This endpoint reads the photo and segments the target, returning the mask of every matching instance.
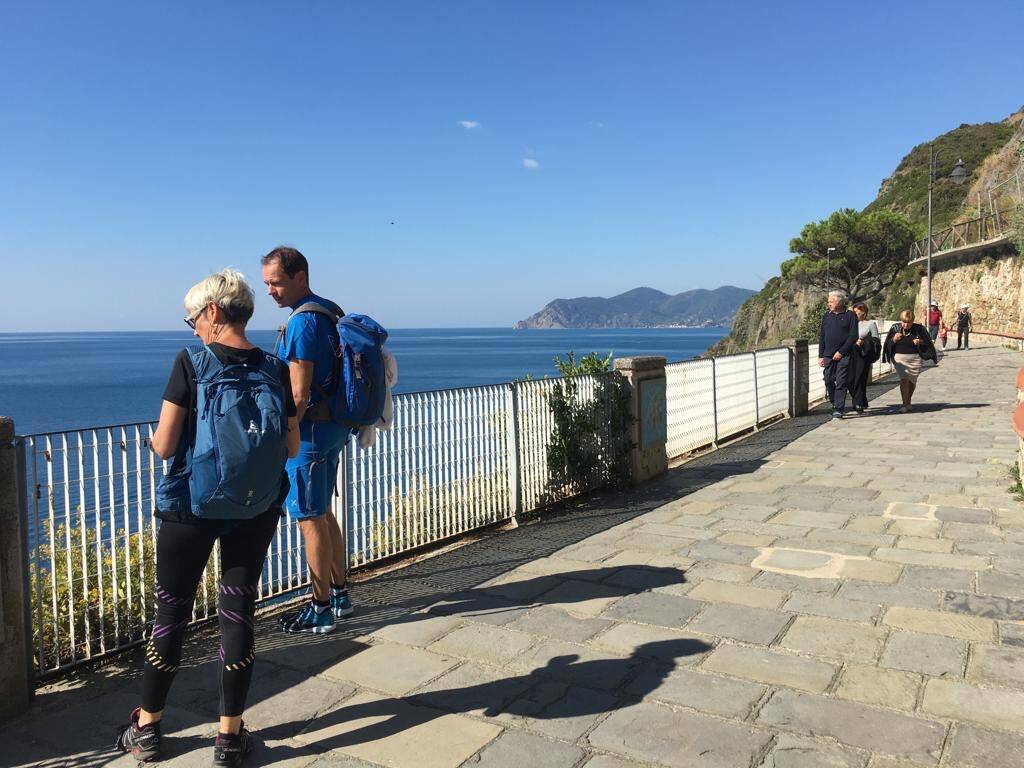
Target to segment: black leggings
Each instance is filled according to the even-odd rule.
[[[152,634],[146,648],[142,707],[148,712],[162,711],[179,664],[186,627],[190,621],[196,591],[216,540],[221,542],[221,579],[217,601],[221,636],[219,678],[221,716],[239,716],[243,712],[254,665],[254,609],[257,587],[267,550],[281,513],[278,506],[251,520],[227,522],[204,521],[196,525],[162,520],[157,537],[157,612]]]

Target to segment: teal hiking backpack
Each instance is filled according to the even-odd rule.
[[[266,511],[279,497],[282,473],[287,456],[286,439],[288,418],[280,375],[280,360],[266,353],[259,364],[223,364],[208,347],[193,347],[188,350],[196,373],[197,397],[195,442],[187,449],[185,466],[180,475],[165,476],[160,482],[156,496],[159,509],[170,511],[187,508],[198,518],[235,520],[252,518]]]

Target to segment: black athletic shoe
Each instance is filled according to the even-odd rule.
[[[162,758],[160,721],[139,728],[138,724],[140,708],[136,708],[131,712],[129,725],[118,734],[116,748],[125,753],[129,753],[140,762],[152,762]]]
[[[243,723],[237,736],[225,738],[223,734],[218,734],[214,747],[214,755],[212,765],[216,768],[233,768],[237,766],[241,766],[246,756],[253,751],[253,738]]]

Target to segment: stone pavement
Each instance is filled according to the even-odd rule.
[[[889,383],[873,387],[874,407],[868,415],[831,423],[821,414],[786,421],[678,468],[642,488],[580,501],[560,513],[355,586],[356,615],[334,636],[295,639],[276,632],[272,615],[260,620],[259,660],[246,719],[263,743],[249,764],[302,767],[386,765],[401,768],[530,766],[618,768],[640,765],[732,768],[895,768],[899,766],[1020,766],[1024,760],[1024,507],[1006,492],[1016,441],[1009,422],[1022,355],[994,347],[951,354],[921,377],[915,412],[894,414],[899,392]],[[14,766],[133,765],[109,750],[115,732],[139,697],[138,655],[40,690],[31,713],[0,729],[0,764]],[[180,673],[164,718],[170,766],[208,765],[216,711],[215,636],[202,632],[189,643],[193,663]]]

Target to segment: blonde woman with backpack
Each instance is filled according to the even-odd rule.
[[[163,398],[158,427],[152,439],[152,451],[172,464],[157,489],[155,516],[161,521],[156,542],[156,619],[145,652],[142,704],[131,713],[129,725],[119,733],[116,747],[145,763],[162,758],[161,717],[181,656],[182,642],[191,617],[195,593],[216,541],[220,541],[221,567],[218,601],[221,642],[219,653],[220,723],[214,747],[213,766],[239,766],[252,748],[252,740],[241,719],[254,665],[254,603],[267,550],[282,513],[282,503],[288,491],[284,460],[298,451],[298,427],[286,364],[249,342],[244,331],[254,309],[254,293],[240,272],[228,269],[214,274],[192,287],[185,296],[186,323],[203,344],[178,353]]]

